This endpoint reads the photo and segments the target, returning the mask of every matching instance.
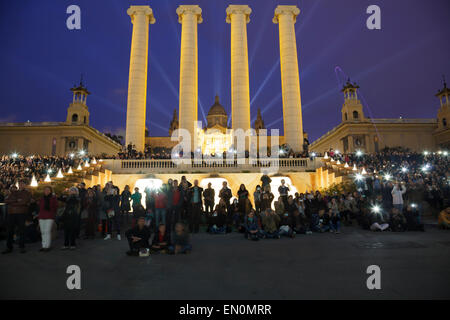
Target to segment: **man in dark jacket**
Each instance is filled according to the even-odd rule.
[[[192,233],[199,233],[199,226],[201,218],[202,210],[202,204],[203,188],[198,186],[198,180],[194,180],[194,185],[189,190],[189,199],[191,206],[190,205],[189,223],[189,227]]]
[[[11,253],[13,249],[13,239],[16,226],[18,231],[20,252],[25,254],[25,224],[26,216],[29,210],[29,206],[32,198],[31,194],[26,188],[25,181],[19,181],[19,189],[11,192],[9,196],[5,199],[5,203],[9,206],[7,207],[8,212],[6,220],[7,222],[7,249],[3,252],[4,254]]]
[[[211,186],[213,185],[210,183],[208,183],[208,187],[204,190],[203,194],[205,203],[205,212],[207,215],[212,213],[213,209],[214,211],[215,197],[215,191]]]
[[[150,249],[149,241],[150,235],[151,237],[151,232],[149,227],[145,226],[145,216],[140,216],[135,227],[131,229],[126,232],[126,236],[128,240],[130,250],[127,253],[127,255],[135,256],[139,255],[139,250],[145,248]]]

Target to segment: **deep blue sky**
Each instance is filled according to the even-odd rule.
[[[279,59],[278,26],[272,23],[273,11],[278,4],[296,4],[301,10],[296,25],[304,128],[314,140],[340,122],[340,109],[343,101],[339,83],[346,75],[357,81],[370,109],[364,111],[375,118],[389,118],[402,116],[407,118],[436,117],[438,102],[434,95],[442,86],[442,74],[446,74],[450,84],[450,0],[304,0],[300,1],[250,0],[242,1],[200,0],[192,1],[176,0],[131,1],[121,0],[1,0],[0,5],[0,121],[65,121],[66,109],[72,98],[70,88],[79,81],[80,73],[84,74],[87,86],[92,93],[88,100],[92,126],[102,131],[124,132],[125,124],[129,61],[132,25],[126,11],[130,4],[146,4],[152,7],[157,23],[150,25],[147,112],[147,125],[152,136],[166,135],[174,107],[178,108],[180,25],[177,21],[176,9],[179,4],[199,4],[203,11],[203,23],[198,27],[199,91],[199,119],[203,120],[218,93],[226,110],[230,113],[230,27],[225,21],[225,10],[228,4],[248,4],[253,10],[248,28],[248,38],[252,124],[258,107],[262,108],[264,121],[269,128],[282,128],[282,110]],[[371,31],[366,28],[366,7],[374,3],[381,7],[382,29]],[[71,31],[66,28],[66,7],[74,3],[81,7],[81,31]],[[336,73],[337,66],[343,71]]]

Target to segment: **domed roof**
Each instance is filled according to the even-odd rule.
[[[220,104],[218,95],[216,95],[215,98],[215,102],[211,107],[208,113],[208,116],[215,115],[222,115],[227,116],[227,114],[223,106]]]

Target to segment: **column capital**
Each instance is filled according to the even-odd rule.
[[[246,22],[247,24],[250,20],[250,15],[252,11],[250,7],[247,5],[229,5],[226,10],[226,14],[227,14],[226,18],[226,22],[229,23],[231,23],[231,15],[236,14],[244,14],[246,18]]]
[[[154,24],[156,21],[154,17],[152,9],[148,6],[129,6],[131,7],[127,9],[127,13],[131,18],[132,23],[134,21],[134,17],[138,15],[144,15],[148,17],[148,20],[150,24]]]
[[[273,23],[277,24],[279,20],[279,16],[282,15],[292,16],[294,23],[296,22],[296,18],[299,14],[300,13],[300,9],[296,6],[288,5],[278,5],[275,10],[274,12]]]
[[[199,25],[203,21],[201,13],[202,13],[202,9],[197,5],[180,5],[176,10],[176,12],[178,16],[178,22],[182,24],[182,17],[185,15],[193,15],[197,16],[197,22]]]

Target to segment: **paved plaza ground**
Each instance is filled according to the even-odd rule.
[[[340,235],[328,234],[299,235],[295,239],[265,240],[254,242],[245,240],[241,234],[213,235],[203,233],[192,236],[193,252],[187,255],[156,255],[144,258],[126,256],[127,242],[114,240],[106,241],[101,239],[80,241],[77,251],[63,251],[56,249],[48,253],[38,253],[39,244],[28,245],[26,254],[20,254],[17,248],[11,255],[0,255],[0,298],[21,299],[420,299],[450,299],[450,232],[429,227],[426,232],[384,233],[375,233],[347,226]],[[381,290],[368,290],[366,286],[366,267],[374,264],[381,267]],[[81,290],[68,290],[66,286],[66,268],[70,265],[78,265],[81,269]],[[54,244],[57,249],[61,246],[61,234]],[[0,247],[6,245],[2,240]]]

